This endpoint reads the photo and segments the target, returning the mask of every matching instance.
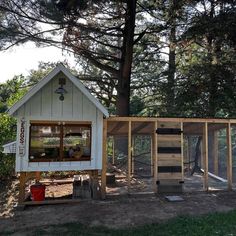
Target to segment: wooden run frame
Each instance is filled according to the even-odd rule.
[[[203,128],[202,132],[203,140],[202,150],[203,156],[203,165],[204,169],[203,186],[205,191],[208,191],[209,187],[208,178],[208,125],[211,124],[219,124],[226,125],[227,134],[227,176],[228,190],[232,190],[232,155],[231,132],[231,125],[236,125],[236,119],[228,119],[206,118],[175,118],[153,117],[114,117],[116,116],[104,119],[103,128],[103,155],[102,170],[101,183],[102,197],[105,198],[106,194],[106,180],[107,158],[107,143],[108,124],[111,122],[122,122],[127,124],[128,130],[127,132],[128,136],[128,174],[127,178],[128,182],[128,191],[130,190],[130,186],[132,171],[132,161],[131,157],[133,148],[132,147],[132,122],[145,122],[153,124],[153,130],[148,134],[152,135],[152,144],[151,151],[152,149],[153,176],[153,188],[154,192],[157,192],[156,179],[157,179],[158,171],[157,165],[158,159],[158,153],[154,150],[157,150],[158,144],[158,140],[156,132],[157,127],[159,122],[178,122],[181,126],[182,131],[184,124],[189,123],[198,123],[202,124]],[[215,149],[213,150],[214,156],[214,169],[218,171],[217,167],[218,163],[216,156],[218,151]],[[112,135],[120,128],[119,123],[112,129]],[[216,133],[214,133],[214,141],[213,141],[216,145]],[[181,143],[183,143],[183,134],[181,134]],[[181,158],[183,161],[183,153],[181,153]],[[146,126],[142,124],[142,128]],[[182,167],[183,169],[183,162]]]
[[[128,191],[130,191],[131,180],[132,176],[132,153],[133,149],[132,144],[132,123],[136,122],[140,122],[140,127],[145,128],[148,126],[142,124],[142,122],[152,124],[149,126],[149,134],[152,138],[151,147],[152,152],[153,174],[153,191],[157,193],[157,187],[156,182],[158,174],[158,155],[157,151],[158,143],[158,136],[156,132],[159,123],[164,122],[176,122],[180,124],[182,131],[185,123],[200,123],[202,126],[202,131],[203,143],[202,147],[203,159],[204,176],[203,178],[204,190],[208,191],[209,187],[208,184],[208,128],[210,124],[221,124],[225,126],[226,130],[227,152],[227,178],[228,190],[232,190],[232,150],[231,129],[233,125],[236,127],[236,119],[217,119],[183,118],[158,118],[150,117],[152,118],[144,117],[112,117],[108,118],[104,118],[103,123],[103,156],[102,160],[101,183],[101,196],[104,200],[106,196],[106,181],[107,159],[107,144],[108,128],[109,122],[117,122],[116,126],[115,124],[116,129],[120,129],[119,121],[124,123],[129,128],[126,130],[128,137],[128,174],[127,178],[128,182]],[[24,195],[25,183],[31,178],[39,179],[39,172],[20,172],[20,197],[19,202],[23,203],[25,197]],[[87,171],[96,179],[98,179],[98,173],[96,169],[94,174],[93,171]],[[217,161],[214,156],[214,169],[216,169]],[[216,143],[216,133],[214,133],[213,142]],[[217,154],[218,150],[212,150],[215,156]],[[183,134],[181,134],[181,143],[183,143]],[[115,128],[113,128],[112,133],[116,132]],[[183,161],[183,153],[181,153],[181,158]],[[134,130],[141,130],[136,127]],[[183,169],[183,162],[182,167]]]

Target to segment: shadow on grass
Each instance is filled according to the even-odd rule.
[[[123,236],[127,235],[132,236],[132,235],[139,236],[167,236],[172,235],[181,236],[185,235],[192,236],[205,235],[209,236],[214,235],[228,235],[232,236],[236,235],[236,210],[226,213],[218,213],[206,215],[199,217],[180,217],[170,220],[165,223],[159,224],[151,224],[133,228],[119,229],[109,229],[105,227],[89,227],[78,223],[74,223],[59,225],[48,226],[44,228],[31,229],[23,235],[83,235],[90,236],[94,235],[98,236],[102,235]],[[6,232],[5,236],[6,235],[10,235],[15,233],[14,232]]]

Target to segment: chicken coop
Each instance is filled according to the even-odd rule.
[[[8,113],[17,119],[17,140],[3,146],[5,153],[16,153],[16,170],[20,175],[20,202],[24,202],[24,190],[26,181],[31,178],[40,179],[40,172],[63,171],[83,171],[95,180],[100,189],[101,197],[105,198],[108,194],[158,193],[209,190],[233,189],[236,181],[236,119],[176,118],[152,117],[121,117],[109,116],[108,111],[86,88],[77,77],[61,64],[60,64],[40,81],[21,99],[9,109]]]

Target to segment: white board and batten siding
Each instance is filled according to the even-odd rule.
[[[13,116],[17,118],[17,136],[16,159],[16,172],[29,171],[58,171],[83,170],[102,169],[102,143],[103,121],[103,116],[108,116],[108,112],[102,107],[100,103],[97,106],[97,100],[93,100],[90,95],[84,93],[84,87],[81,89],[80,85],[74,83],[70,76],[72,76],[64,66],[60,65],[59,68],[59,72],[50,79],[45,85],[34,91],[34,94],[23,102],[18,104],[19,108],[10,110]],[[73,161],[51,162],[29,162],[29,138],[30,122],[33,121],[52,121],[73,122],[91,122],[92,126],[91,149],[91,161]],[[66,78],[66,83],[64,87],[67,92],[64,96],[64,101],[59,101],[59,95],[54,92],[59,87],[58,80],[61,77]],[[23,155],[19,153],[20,137],[22,131],[21,127],[23,118],[25,122],[25,149]],[[74,80],[79,79],[73,77]]]

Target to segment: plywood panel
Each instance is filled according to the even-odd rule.
[[[82,111],[83,97],[81,91],[79,91],[79,89],[73,85],[72,90],[73,96],[72,101],[73,105],[72,116],[77,118],[78,119],[82,119]]]
[[[158,122],[158,128],[180,128],[180,123],[172,122]]]
[[[96,121],[96,107],[90,102],[92,101],[89,101],[87,97],[83,95],[83,99],[82,110],[83,120],[91,120],[91,119],[95,121]]]
[[[95,166],[96,164],[97,169],[102,169],[102,153],[103,139],[102,137],[103,129],[102,125],[97,125],[96,128],[97,126],[96,130],[97,128],[96,141],[97,143],[96,148],[97,152],[96,157],[96,161]],[[97,108],[97,119],[96,124],[102,124],[103,122],[103,115]]]
[[[48,116],[48,117],[51,116],[52,112],[52,96],[54,92],[53,89],[52,85],[53,86],[52,82],[49,82],[42,90],[42,115],[43,117]]]
[[[161,139],[161,142],[158,138],[158,147],[181,147],[181,140],[177,141],[162,141]]]
[[[179,141],[181,139],[180,135],[162,135],[158,134],[158,141],[167,141],[165,142],[170,141]]]
[[[52,80],[52,89],[53,93],[52,94],[52,116],[54,117],[58,117],[58,118],[62,117],[62,103],[59,99],[59,95],[55,93],[55,91],[59,86],[59,82],[58,77],[57,77]]]
[[[64,87],[67,92],[64,97],[65,97],[64,101],[62,103],[62,116],[65,117],[71,117],[72,115],[73,100],[72,87],[72,82],[68,79],[66,79],[66,85],[65,83]]]
[[[19,117],[25,117],[25,105],[23,105],[19,110],[18,108],[17,115]]]
[[[87,170],[94,169],[91,165],[90,161],[85,161],[81,162],[73,162],[73,166],[70,162],[58,162],[52,163],[51,161],[50,165],[50,169],[46,164],[50,164],[49,163],[41,164],[43,163],[37,163],[39,162],[33,163],[34,162],[29,163],[28,167],[28,171],[66,171]],[[59,163],[60,166],[58,166],[58,163]]]
[[[25,110],[24,108],[25,111],[25,115],[23,116],[30,116],[31,112],[31,106],[29,102],[28,102],[25,104],[24,105]]]
[[[30,99],[29,103],[30,102],[31,109],[30,109],[31,111],[31,115],[34,116],[41,116],[41,107],[42,103],[41,98],[41,91],[39,91]]]
[[[162,160],[160,161],[159,159],[158,164],[158,166],[178,166],[182,165],[182,161],[180,159],[176,160],[172,160],[168,159],[166,160]]]
[[[181,154],[170,154],[162,153],[164,154],[160,153],[158,155],[158,160],[174,159],[178,160],[179,159],[181,159]]]
[[[161,179],[165,180],[169,180],[174,179],[181,180],[182,178],[182,173],[158,173],[158,180],[163,180]]]

